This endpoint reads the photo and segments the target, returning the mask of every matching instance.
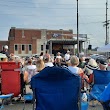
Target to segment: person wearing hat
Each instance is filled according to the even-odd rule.
[[[107,70],[108,65],[106,61],[107,60],[101,59],[99,62],[99,69],[102,70]]]
[[[83,77],[86,81],[87,82],[90,84],[93,82],[93,70],[100,68],[99,67],[97,63],[94,59],[90,59],[88,63],[85,68],[85,75],[83,75]]]
[[[8,52],[8,46],[6,45],[4,45],[3,48],[2,52],[1,50],[0,53],[5,54],[8,58],[9,60],[10,56]]]

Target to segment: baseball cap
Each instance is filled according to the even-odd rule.
[[[8,49],[8,46],[6,45],[3,47],[6,49]]]
[[[102,59],[100,60],[100,64],[104,65],[108,65],[107,64],[106,60]]]

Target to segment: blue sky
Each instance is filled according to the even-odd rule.
[[[4,1],[0,1],[0,40],[7,40],[8,38],[9,29],[12,27],[23,28],[28,28],[47,29],[73,29],[73,32],[76,33],[77,26],[76,11],[76,0],[18,0],[2,0]],[[105,43],[105,27],[103,27],[103,23],[106,19],[105,16],[106,12],[105,7],[106,9],[105,2],[106,4],[106,0],[79,0],[79,34],[88,34],[89,39],[90,37],[90,43],[94,46],[92,47],[103,46]],[[108,2],[108,20],[110,20],[110,5]]]

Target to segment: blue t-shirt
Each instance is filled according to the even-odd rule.
[[[69,66],[68,69],[74,74],[78,74],[79,67],[75,67]]]

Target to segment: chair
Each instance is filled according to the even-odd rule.
[[[94,83],[90,92],[90,100],[95,100],[99,101],[102,105],[103,107],[103,104],[100,100],[100,98],[101,94],[102,94],[109,83],[110,81],[110,71],[96,70],[95,69],[93,73],[94,75]]]
[[[16,97],[20,95],[21,94],[23,94],[23,88],[24,90],[23,85],[23,74],[21,74],[21,71],[20,62],[16,63],[17,62],[0,62],[0,67],[1,71],[0,75],[1,73],[1,94],[8,94],[13,93],[14,95],[14,97]]]
[[[2,110],[4,107],[4,100],[6,100],[12,97],[14,95],[12,94],[8,94],[4,95],[0,95],[0,100],[1,98],[2,102],[0,106],[0,110]]]
[[[81,106],[80,101],[80,95],[81,81],[79,76],[75,74],[72,74],[67,68],[57,67],[45,67],[40,73],[35,75],[31,80],[31,86],[33,91],[34,97],[36,100],[36,110],[79,110]],[[34,110],[34,106],[33,105],[33,110]]]
[[[104,110],[110,110],[110,82],[101,94],[100,96],[100,100],[103,106]]]

